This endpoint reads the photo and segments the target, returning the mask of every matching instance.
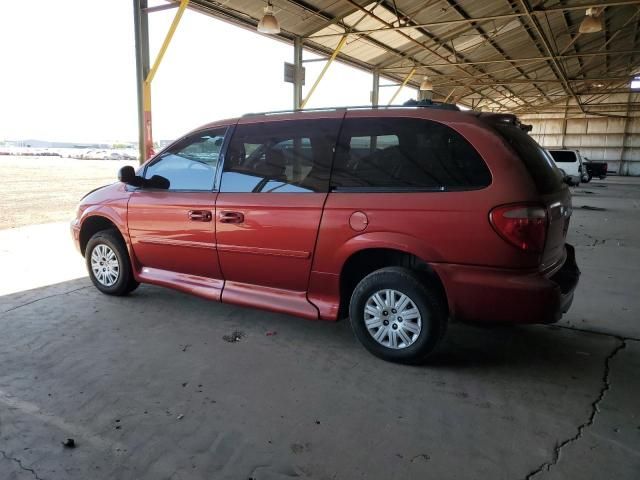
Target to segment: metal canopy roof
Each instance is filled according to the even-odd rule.
[[[633,75],[640,74],[640,47],[639,43],[640,1],[606,1],[596,2],[565,0],[532,1],[527,0],[273,0],[274,12],[281,25],[280,37],[292,42],[296,37],[302,38],[305,48],[325,54],[331,54],[346,33],[347,41],[337,57],[343,61],[368,70],[377,70],[384,76],[402,81],[417,67],[408,84],[418,87],[423,75],[429,75],[434,85],[434,100],[446,100],[488,110],[522,113],[561,112],[585,113],[626,112],[640,109],[636,94],[631,93],[630,82]],[[267,2],[259,0],[191,0],[190,7],[210,15],[254,30],[262,15]],[[604,29],[599,33],[580,34],[578,28],[589,7],[603,7]]]

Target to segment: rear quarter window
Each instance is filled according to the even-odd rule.
[[[507,125],[494,125],[497,131],[515,151],[523,163],[534,182],[539,193],[544,194],[554,192],[561,189],[563,185],[562,180],[562,175],[548,152],[543,148],[531,137],[521,129],[515,126]]]

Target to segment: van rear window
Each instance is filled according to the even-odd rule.
[[[544,194],[553,192],[562,188],[562,176],[559,170],[555,165],[549,153],[543,148],[531,137],[521,129],[517,127],[509,125],[494,125],[497,130],[507,142],[516,152],[521,159],[532,178],[536,186],[539,193]]]
[[[344,121],[332,170],[331,186],[334,191],[431,191],[466,190],[483,188],[491,184],[491,174],[483,159],[468,141],[450,127],[433,121],[410,118],[388,118],[349,118]]]
[[[575,152],[571,151],[560,151],[556,150],[554,151],[549,151],[555,162],[562,163],[575,163],[577,160]]]

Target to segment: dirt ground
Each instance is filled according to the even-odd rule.
[[[0,229],[29,225],[71,220],[78,202],[83,195],[95,188],[116,181],[118,169],[125,165],[136,166],[137,162],[125,161],[87,160],[53,157],[0,156],[0,181],[2,185],[0,192]]]

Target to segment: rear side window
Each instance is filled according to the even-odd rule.
[[[559,163],[576,163],[577,159],[575,152],[569,151],[555,151],[551,150],[549,152],[555,161]]]
[[[336,120],[319,119],[319,120],[278,121],[267,123],[240,125],[236,128],[227,151],[224,164],[220,191],[228,192],[283,193],[328,192],[330,169],[340,121]]]
[[[345,119],[339,141],[332,174],[331,187],[337,191],[390,190],[425,190],[474,189],[488,186],[491,182],[491,175],[484,161],[473,147],[458,133],[446,125],[426,120],[407,118]]]
[[[523,162],[534,182],[539,193],[545,194],[559,190],[562,186],[562,176],[553,161],[549,153],[544,149],[532,138],[528,134],[518,127],[507,125],[496,125],[495,128],[515,151]]]

